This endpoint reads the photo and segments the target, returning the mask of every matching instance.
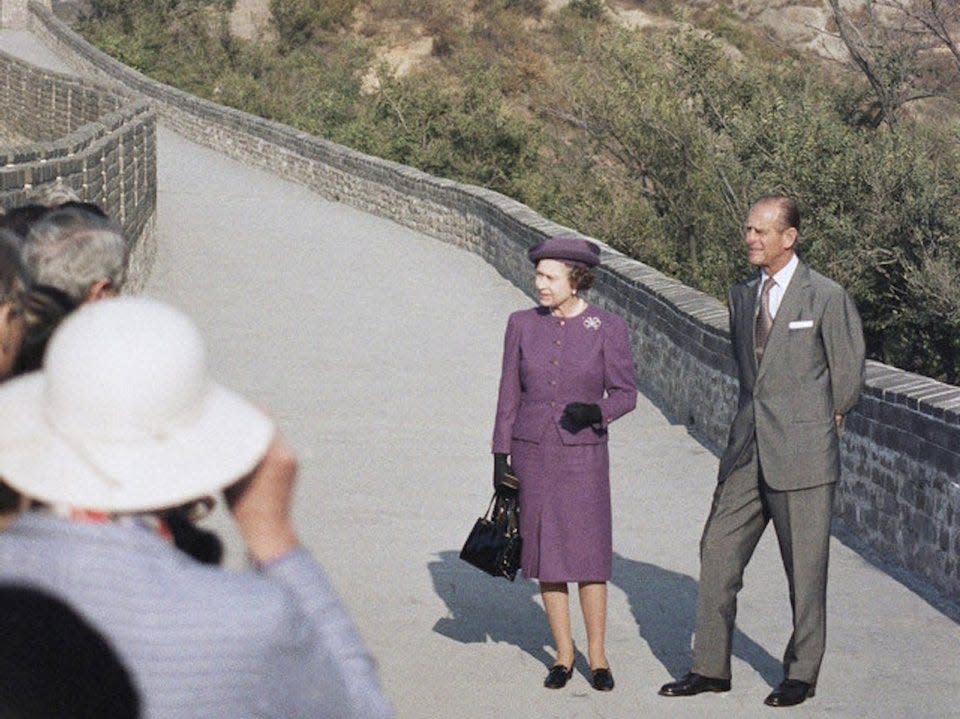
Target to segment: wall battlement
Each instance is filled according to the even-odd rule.
[[[120,224],[132,249],[128,277],[135,288],[147,278],[155,246],[156,172],[156,117],[147,101],[109,91],[105,87],[35,67],[0,52],[0,125],[16,130],[17,135],[31,138],[33,142],[0,149],[0,206],[11,207],[34,201],[37,188],[56,183],[72,189],[82,200],[98,204]]]
[[[33,30],[84,74],[147,99],[168,126],[195,141],[309,187],[325,197],[376,214],[478,254],[520,288],[530,286],[526,249],[546,236],[569,231],[499,193],[431,176],[409,167],[371,157],[280,124],[215,104],[146,78],[90,46],[39,4],[29,5]],[[837,528],[902,576],[916,577],[949,602],[960,603],[960,389],[871,361],[863,400],[848,419],[842,442],[843,477],[837,493]],[[624,315],[631,329],[640,384],[673,418],[686,424],[715,450],[723,444],[736,401],[736,380],[730,351],[727,312],[723,304],[605,246],[602,267],[592,297],[596,302]]]

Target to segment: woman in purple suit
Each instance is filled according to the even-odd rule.
[[[521,566],[525,577],[538,579],[547,616],[557,649],[556,661],[543,685],[561,689],[572,675],[574,656],[567,583],[576,581],[586,628],[592,687],[610,691],[615,686],[605,654],[607,583],[611,575],[612,551],[607,425],[636,407],[635,373],[626,324],[619,316],[586,303],[579,295],[594,282],[590,269],[599,263],[599,248],[594,243],[574,237],[556,237],[542,241],[527,253],[536,268],[535,283],[540,307],[514,312],[508,320],[493,442],[495,486],[510,472],[519,477],[522,545]]]

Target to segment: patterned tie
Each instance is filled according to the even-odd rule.
[[[756,357],[758,365],[761,361],[773,322],[773,318],[771,314],[769,302],[771,289],[776,284],[773,277],[768,277],[764,282],[760,296],[760,308],[756,320],[754,341]]]

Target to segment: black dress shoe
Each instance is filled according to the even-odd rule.
[[[551,689],[559,689],[564,687],[573,674],[573,667],[568,668],[558,664],[551,668],[544,682],[544,687]]]
[[[798,680],[785,679],[766,699],[764,703],[769,706],[776,707],[785,707],[794,706],[800,704],[807,699],[815,696],[815,685]]]
[[[599,668],[592,671],[591,685],[595,690],[602,691],[611,691],[614,687],[615,683],[609,668]]]
[[[663,685],[659,691],[661,696],[690,696],[705,692],[728,692],[732,686],[729,679],[712,678],[690,672],[679,680]]]

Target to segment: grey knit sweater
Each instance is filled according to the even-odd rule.
[[[259,570],[240,572],[199,564],[145,529],[114,524],[89,524],[29,511],[0,536],[0,580],[37,586],[65,599],[106,636],[132,674],[140,692],[147,719],[276,717],[311,719],[317,717],[360,717],[367,719],[392,716],[392,711],[380,688],[372,660],[324,572],[306,549],[298,548]]]

